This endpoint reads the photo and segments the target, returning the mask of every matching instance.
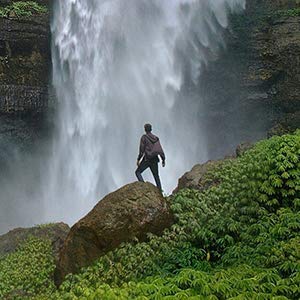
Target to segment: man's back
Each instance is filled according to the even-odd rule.
[[[165,161],[165,155],[163,150],[161,146],[159,138],[155,135],[151,133],[147,133],[142,136],[141,141],[140,149],[140,153],[141,155],[141,151],[145,156],[145,158],[149,160],[150,159],[160,156],[162,159],[162,161]]]

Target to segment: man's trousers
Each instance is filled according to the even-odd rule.
[[[158,169],[158,158],[153,158],[155,159],[147,160],[143,159],[141,163],[138,167],[135,173],[139,181],[144,182],[144,180],[141,174],[148,168],[150,168],[156,183],[156,185],[161,192],[162,190],[161,183],[160,181]]]

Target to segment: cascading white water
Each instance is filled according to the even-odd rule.
[[[136,180],[134,174],[139,141],[144,123],[149,122],[153,124],[153,132],[159,136],[166,153],[167,165],[161,172],[162,185],[168,193],[175,187],[179,176],[197,162],[206,160],[207,156],[199,114],[201,110],[201,95],[192,95],[185,81],[196,81],[201,71],[201,66],[215,57],[222,40],[222,29],[228,26],[227,15],[229,10],[242,9],[245,5],[245,0],[65,0],[57,0],[54,7],[54,15],[52,24],[53,42],[53,80],[59,103],[58,136],[53,149],[53,156],[49,165],[49,174],[43,196],[48,218],[72,222],[89,210],[103,195],[126,183]],[[67,216],[65,211],[68,206]]]

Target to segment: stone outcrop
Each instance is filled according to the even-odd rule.
[[[36,112],[45,111],[49,104],[49,97],[48,86],[51,67],[50,34],[50,30],[49,13],[39,15],[34,15],[30,17],[0,17],[0,113],[29,112]],[[42,4],[47,4],[47,1],[36,1]],[[5,1],[9,3],[13,1]]]
[[[27,239],[32,236],[43,239],[48,239],[51,241],[55,258],[58,259],[59,250],[60,250],[67,235],[70,229],[69,226],[63,223],[54,223],[56,224],[43,225],[30,228],[18,228],[14,229],[5,234],[0,236],[0,257],[15,251],[18,247],[21,244]]]
[[[109,251],[118,247],[121,243],[130,241],[135,238],[142,240],[146,239],[148,233],[161,234],[165,228],[169,227],[173,223],[173,218],[166,201],[156,187],[149,183],[136,182],[128,185],[106,196],[94,207],[92,211],[72,227],[61,251],[58,265],[55,274],[55,279],[57,286],[61,283],[65,275],[76,272],[82,267],[90,265],[95,260]]]
[[[206,190],[210,188],[219,184],[220,182],[214,178],[213,180],[209,174],[214,172],[214,170],[218,168],[223,163],[228,160],[233,160],[241,157],[244,153],[253,148],[254,144],[248,142],[244,142],[237,146],[235,151],[235,155],[227,156],[222,160],[210,160],[205,163],[201,164],[196,164],[191,170],[187,172],[178,180],[178,184],[176,188],[173,192],[174,195],[181,190],[186,188],[191,189],[202,191]]]
[[[173,194],[174,194],[185,188],[194,189],[198,190],[203,191],[213,186],[218,184],[218,182],[216,182],[209,180],[206,176],[207,173],[217,167],[222,163],[221,159],[220,161],[209,161],[203,164],[199,164],[195,165],[192,169],[184,174],[178,181],[178,185],[174,191],[173,190]]]
[[[230,17],[230,28],[225,37],[226,45],[216,60],[204,67],[204,71],[199,79],[198,86],[203,96],[202,100],[206,109],[205,114],[206,119],[204,127],[208,135],[207,143],[210,158],[218,158],[224,155],[225,148],[227,153],[234,152],[234,146],[243,142],[252,142],[266,137],[268,131],[272,134],[290,131],[300,127],[300,15],[290,10],[297,6],[296,1],[280,0],[252,0],[247,2],[247,9],[243,14]]]
[[[254,145],[254,144],[248,142],[244,142],[244,143],[239,144],[236,149],[236,157],[239,157],[243,155],[247,150],[251,149]]]

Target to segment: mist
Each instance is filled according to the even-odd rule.
[[[153,126],[153,133],[159,136],[166,155],[166,168],[160,169],[163,188],[167,195],[176,187],[178,178],[195,164],[212,158],[209,145],[211,131],[207,130],[205,91],[197,89],[197,82],[205,67],[216,59],[221,49],[225,47],[224,32],[228,25],[228,14],[245,9],[245,0],[178,0],[170,1],[148,0],[97,0],[91,1],[75,0],[55,1],[51,25],[52,39],[53,84],[58,102],[57,114],[53,119],[55,127],[50,139],[34,146],[32,152],[16,151],[14,158],[6,167],[9,171],[1,181],[0,233],[17,226],[27,226],[45,222],[64,221],[71,225],[90,210],[104,195],[126,184],[136,180],[134,174],[139,142],[144,124],[150,122]],[[154,182],[149,172],[144,179]],[[16,150],[12,142],[9,147]]]

